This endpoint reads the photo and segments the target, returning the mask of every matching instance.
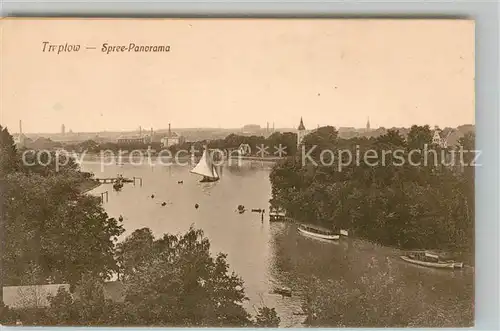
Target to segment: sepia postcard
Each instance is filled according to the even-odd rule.
[[[475,149],[474,20],[456,19],[113,19],[14,18],[0,20],[0,281],[0,325],[47,326],[260,327],[469,327],[474,325],[474,172],[481,164],[481,151]]]

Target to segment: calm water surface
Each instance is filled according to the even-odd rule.
[[[125,164],[121,166],[109,165],[102,168],[98,161],[83,161],[81,170],[94,172],[96,177],[114,177],[119,173],[126,177],[142,177],[144,186],[125,184],[121,192],[115,192],[109,184],[104,184],[90,192],[96,195],[108,190],[109,200],[103,204],[111,218],[123,215],[125,232],[122,239],[138,228],[149,227],[157,238],[165,233],[180,234],[188,230],[190,226],[202,229],[210,241],[213,253],[222,252],[228,255],[227,259],[232,269],[244,279],[246,295],[250,298],[246,308],[253,314],[254,308],[264,304],[270,307],[275,307],[282,321],[282,327],[300,326],[304,317],[294,314],[300,312],[306,284],[312,275],[320,279],[358,279],[366,273],[368,264],[375,259],[383,266],[391,263],[396,278],[403,281],[409,288],[421,282],[433,299],[449,306],[461,300],[473,300],[473,272],[467,268],[463,271],[445,271],[418,267],[404,263],[398,257],[398,251],[356,239],[348,239],[338,243],[324,242],[304,237],[297,233],[295,224],[286,223],[269,223],[267,215],[271,189],[269,178],[269,166],[244,164],[240,166],[224,167],[220,170],[221,180],[215,183],[199,183],[199,177],[189,173],[190,167],[182,166],[158,166]],[[287,286],[293,289],[293,296],[284,298],[270,293],[273,288],[280,285]],[[265,208],[267,212],[262,223],[260,214],[249,212],[240,215],[235,210],[240,203],[248,210],[255,208]],[[166,202],[167,206],[161,206],[161,202]],[[197,202],[200,208],[193,207]]]

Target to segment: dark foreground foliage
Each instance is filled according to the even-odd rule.
[[[54,153],[37,157],[36,153],[26,153],[24,163],[8,130],[0,127],[0,174],[3,203],[2,227],[1,286],[57,284],[70,284],[70,292],[61,287],[56,295],[49,298],[50,307],[44,308],[37,305],[28,309],[11,309],[2,305],[0,309],[0,324],[14,324],[19,321],[25,325],[138,326],[246,326],[277,326],[279,320],[274,309],[262,307],[255,322],[241,305],[246,299],[242,280],[229,270],[225,255],[220,254],[213,258],[209,252],[210,243],[200,230],[191,229],[182,236],[165,235],[156,241],[147,227],[136,231],[117,246],[117,238],[125,231],[119,221],[109,217],[102,207],[99,199],[82,193],[82,183],[89,179],[89,174],[81,172],[74,160],[58,160]],[[103,288],[105,281],[118,274],[125,290],[122,300],[106,300]]]

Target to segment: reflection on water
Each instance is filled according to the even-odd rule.
[[[123,238],[138,228],[149,227],[157,238],[165,233],[179,234],[187,231],[190,226],[201,228],[210,240],[213,253],[222,252],[228,254],[227,260],[233,270],[244,279],[246,295],[250,298],[247,307],[254,314],[253,307],[265,304],[270,307],[275,307],[282,321],[282,327],[300,326],[304,316],[299,316],[302,301],[305,296],[306,287],[312,276],[319,279],[356,280],[367,273],[367,266],[376,262],[382,270],[390,264],[396,277],[410,287],[422,284],[428,289],[433,299],[449,302],[471,299],[473,291],[473,278],[470,270],[452,272],[419,267],[402,262],[397,250],[354,239],[342,240],[338,242],[324,242],[298,234],[295,224],[285,223],[269,223],[266,216],[262,223],[260,214],[248,211],[240,215],[236,210],[238,205],[244,205],[247,210],[265,208],[267,213],[271,190],[269,179],[269,170],[251,164],[240,167],[229,166],[218,169],[221,180],[211,183],[199,183],[199,176],[189,173],[190,167],[175,166],[135,166],[131,164],[104,166],[102,173],[100,163],[91,161],[82,163],[82,170],[95,172],[96,177],[112,177],[119,173],[126,177],[139,177],[143,179],[143,186],[126,184],[120,192],[115,192],[110,185],[102,185],[91,192],[97,195],[104,191],[109,191],[109,201],[103,205],[112,218],[123,214],[125,231]],[[276,286],[286,286],[292,289],[293,297],[283,297],[271,293]]]

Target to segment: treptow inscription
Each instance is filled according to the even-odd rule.
[[[45,42],[42,42],[42,51],[45,52],[53,52],[57,54],[64,53],[75,52],[79,52],[81,48],[82,47],[78,44],[71,44],[67,43],[61,44],[53,44],[47,41],[43,41]]]
[[[107,55],[114,53],[155,53],[170,52],[170,45],[158,45],[154,44],[144,45],[134,43],[124,44],[115,45],[107,43],[103,43],[99,50]],[[52,43],[45,40],[42,44],[42,52],[54,53],[56,54],[65,53],[80,52],[81,50],[94,51],[99,49],[94,45],[84,45],[67,43],[61,44]]]

